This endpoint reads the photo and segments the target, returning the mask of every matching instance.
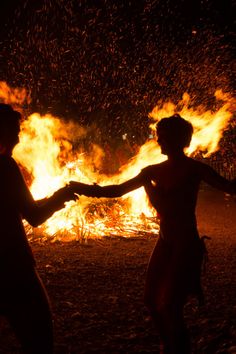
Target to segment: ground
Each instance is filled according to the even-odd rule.
[[[146,265],[155,243],[155,236],[143,238],[105,238],[101,240],[92,240],[87,243],[74,242],[68,243],[44,243],[32,242],[32,246],[37,262],[39,271],[48,291],[52,304],[55,327],[55,354],[88,354],[92,353],[107,354],[158,353],[158,336],[148,318],[143,305],[143,291]],[[186,306],[185,316],[192,335],[193,354],[207,354],[236,353],[236,317],[235,308],[236,221],[236,200],[224,194],[203,188],[200,193],[197,211],[200,234],[212,237],[206,242],[209,253],[209,260],[206,274],[202,277],[206,299],[206,303],[201,309],[194,300]],[[0,354],[16,354],[21,353],[14,335],[3,318],[0,322]]]

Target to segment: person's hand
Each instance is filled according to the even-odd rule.
[[[53,197],[58,204],[64,205],[65,202],[72,200],[74,200],[74,201],[78,199],[78,197],[73,190],[69,185],[65,185],[67,186],[61,188],[54,193],[53,196]]]
[[[69,186],[73,192],[78,194],[83,195],[90,197],[100,197],[100,191],[103,188],[96,184],[93,184],[91,185],[73,181],[70,181]]]
[[[84,189],[89,186],[87,185],[86,184],[74,181],[70,181],[68,186],[69,186],[74,193],[83,194]]]

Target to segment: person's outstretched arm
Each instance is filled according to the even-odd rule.
[[[201,179],[208,184],[215,188],[223,191],[230,194],[235,194],[236,192],[236,178],[233,180],[229,180],[223,177],[219,174],[211,167],[205,164],[200,163],[199,168]]]
[[[111,198],[115,198],[120,197],[125,194],[140,187],[144,185],[144,179],[142,174],[140,172],[140,174],[133,178],[123,183],[115,185],[101,186],[94,184],[95,185],[90,185],[74,181],[70,181],[70,186],[73,192],[75,193],[82,194],[89,197],[94,197],[101,198],[99,197]]]
[[[26,219],[31,225],[35,227],[41,224],[45,221],[56,211],[64,207],[64,202],[77,199],[70,187],[67,186],[62,188],[57,191],[50,197],[44,199],[40,201],[35,201],[29,189],[26,184],[24,179],[15,161],[7,158],[8,159],[3,160],[1,168],[2,172],[2,179],[4,182],[4,187],[6,190],[6,203],[7,203],[13,206],[21,213],[22,217]]]
[[[22,212],[23,217],[33,226],[36,227],[46,221],[50,217],[57,211],[65,207],[65,202],[72,200],[76,200],[77,198],[68,186],[65,186],[56,191],[53,195],[47,198],[37,201],[34,200],[28,189],[29,194],[23,202],[22,207],[23,211]]]

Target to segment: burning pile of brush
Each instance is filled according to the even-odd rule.
[[[20,142],[14,150],[14,157],[23,169],[33,195],[35,199],[40,199],[50,195],[57,189],[63,186],[71,180],[77,180],[88,184],[97,183],[104,185],[116,183],[117,184],[135,176],[140,170],[148,165],[162,162],[165,158],[161,153],[155,139],[148,139],[146,143],[141,146],[135,156],[123,166],[112,176],[107,176],[94,167],[94,161],[106,156],[102,147],[95,146],[89,154],[85,151],[76,152],[73,148],[73,141],[78,141],[79,137],[86,136],[86,130],[74,122],[66,121],[50,115],[41,116],[37,113],[33,113],[23,121],[20,136]],[[68,202],[66,208],[54,214],[45,224],[34,230],[28,227],[29,235],[65,240],[84,239],[91,237],[120,235],[126,237],[158,233],[158,218],[148,202],[144,189],[140,188],[118,199],[112,200],[86,198],[82,196],[76,201]],[[191,155],[196,154],[201,150],[207,157],[218,149],[220,139],[232,117],[233,106],[234,102],[231,97],[219,90],[215,92],[215,96],[218,108],[213,111],[207,110],[202,106],[193,108],[189,95],[185,93],[182,100],[176,105],[170,102],[165,103],[154,108],[150,115],[154,123],[150,124],[151,133],[154,137],[155,125],[161,118],[172,115],[177,112],[192,123],[194,130],[193,138],[187,153]],[[19,108],[28,98],[25,89],[12,89],[5,83],[0,81],[0,100]]]

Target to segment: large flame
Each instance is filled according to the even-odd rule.
[[[23,121],[20,136],[20,142],[14,150],[14,157],[27,172],[28,180],[33,195],[37,200],[48,196],[71,180],[76,180],[91,184],[95,182],[104,185],[122,182],[137,175],[145,166],[163,161],[165,158],[161,153],[155,139],[149,140],[139,148],[138,153],[112,177],[100,173],[94,166],[94,161],[105,155],[103,148],[95,145],[93,151],[90,155],[85,151],[79,153],[73,150],[73,142],[86,134],[85,129],[72,122],[66,122],[49,114],[44,116],[34,113]],[[66,208],[56,213],[43,225],[33,233],[64,240],[81,239],[89,237],[108,235],[120,235],[127,236],[159,231],[155,211],[149,206],[143,187],[116,200],[104,200],[88,198],[81,196],[77,202],[68,202]],[[192,154],[201,151],[207,156],[218,149],[220,139],[232,116],[234,102],[231,97],[218,90],[215,95],[218,108],[213,111],[207,110],[202,106],[192,107],[189,95],[185,93],[182,100],[176,104],[169,102],[156,106],[150,114],[150,118],[155,122],[149,125],[151,130],[155,129],[156,123],[162,118],[178,113],[193,124],[194,130],[193,138],[187,154]],[[27,98],[25,90],[12,91],[6,83],[0,83],[0,99],[7,103],[20,104]]]

